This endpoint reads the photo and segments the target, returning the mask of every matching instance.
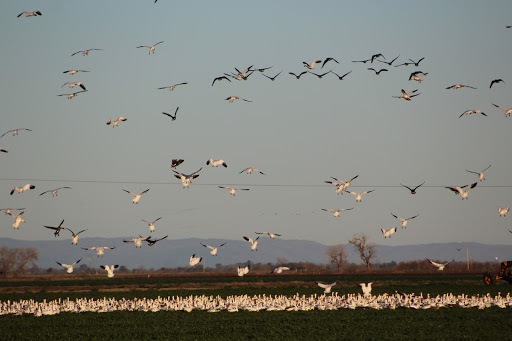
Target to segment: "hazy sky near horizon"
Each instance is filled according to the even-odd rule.
[[[308,239],[327,244],[346,243],[355,233],[364,232],[379,244],[400,245],[446,242],[476,242],[505,245],[512,241],[512,214],[499,218],[497,208],[512,205],[512,151],[512,118],[491,104],[512,108],[512,28],[512,1],[470,1],[388,2],[296,1],[157,1],[24,1],[2,3],[0,26],[0,58],[1,134],[16,127],[32,129],[0,138],[0,147],[9,151],[0,155],[0,208],[25,208],[24,223],[19,230],[12,229],[13,218],[0,213],[1,237],[29,240],[54,239],[53,233],[42,226],[63,224],[87,237],[134,237],[148,234],[148,227],[141,219],[151,221],[161,217],[153,237],[238,239],[255,232],[270,231],[282,234],[284,239]],[[312,70],[321,73],[331,70],[340,75],[353,71],[341,81],[331,73],[320,79],[308,73],[298,80],[288,73],[306,71],[302,63],[329,57],[338,60]],[[245,81],[212,82],[214,78],[252,66],[256,68],[272,67],[263,73],[271,77],[282,71],[273,83],[257,71]],[[349,189],[358,192],[375,189],[356,204],[353,194],[336,195],[334,186],[324,183],[334,177],[345,181],[359,174]],[[466,170],[481,171],[490,165],[485,180],[470,191],[468,200],[462,200],[444,186],[464,186],[479,180]],[[188,190],[170,171],[173,157],[186,160],[177,170],[187,174],[203,168]],[[70,99],[60,95],[80,90],[61,87],[66,81],[82,81],[89,91]],[[379,62],[353,63],[381,52],[387,61],[399,56],[392,66]],[[404,231],[391,213],[406,218],[419,214]],[[422,93],[409,102],[398,98],[401,89]],[[12,188],[30,183],[36,186],[35,190],[9,195]],[[233,197],[218,185],[250,188]],[[138,193],[150,189],[136,206],[124,189]],[[214,168],[205,164],[209,158],[226,160],[228,167]],[[412,71],[428,72],[421,83],[407,80]],[[129,119],[114,129],[104,123],[119,116]],[[321,209],[353,208],[336,218]],[[15,17],[22,11],[41,10],[41,17]],[[476,114],[458,118],[467,109],[481,109],[488,117]],[[391,238],[385,240],[379,229],[399,228]],[[239,174],[246,167],[256,167],[266,174]],[[67,185],[55,198],[41,192]],[[418,67],[395,65],[425,57]],[[153,54],[136,46],[160,43]],[[90,48],[103,49],[84,56],[71,53]],[[414,196],[399,183],[415,187],[425,181]],[[62,73],[77,67],[91,72],[72,75]],[[478,88],[444,89],[458,82]],[[179,107],[177,121],[164,116],[162,112],[172,113]],[[232,94],[252,101],[225,101]],[[172,91],[157,88],[187,82]],[[378,76],[367,67],[389,69]],[[489,88],[490,81],[499,77],[506,81]]]

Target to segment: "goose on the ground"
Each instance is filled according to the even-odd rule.
[[[195,254],[194,254],[190,257],[189,261],[189,265],[192,267],[196,265],[202,261],[202,257],[195,257]]]
[[[115,120],[111,118],[108,120],[106,124],[108,125],[112,125],[112,127],[117,127],[120,122],[123,121],[127,121],[127,118],[120,116]]]
[[[58,262],[55,262],[58,264],[63,267],[67,269],[67,273],[72,273],[74,269],[73,270],[74,265],[78,264],[81,260],[83,258],[78,259],[80,260],[73,262],[75,263],[70,264],[66,264]]]
[[[320,287],[324,289],[324,293],[330,293],[332,289],[339,281],[336,281],[332,283],[328,284],[317,281],[314,282]]]
[[[251,174],[253,172],[257,172],[263,175],[267,175],[266,174],[259,170],[259,169],[251,167],[247,167],[249,168],[246,168],[239,172],[240,174],[246,172],[244,173]]]
[[[38,10],[37,10],[32,12],[28,11],[25,11],[16,16],[18,17],[18,18],[23,15],[25,15],[25,17],[31,17],[42,16],[42,13]]]
[[[64,222],[64,218],[57,227],[49,226],[43,226],[46,228],[51,229],[55,231],[54,234],[55,237],[59,236],[61,230],[65,228],[61,226]]]
[[[198,172],[202,170],[202,166],[200,169],[193,173],[189,174],[185,174],[172,170],[175,173],[174,176],[182,181],[183,188],[188,188],[190,185],[193,179],[197,178],[199,176]]]
[[[504,111],[505,118],[506,117],[510,117],[512,114],[512,108],[509,108],[509,109],[501,107],[495,104],[492,104],[496,107]]]
[[[12,226],[13,226],[13,229],[19,229],[21,223],[25,223],[26,222],[22,217],[25,212],[24,211],[15,216],[11,214],[11,215],[15,220],[15,221]]]
[[[77,233],[74,233],[71,229],[67,228],[64,228],[67,230],[71,232],[72,236],[72,245],[77,245],[78,241],[78,235],[85,231],[86,231],[86,229],[82,230]]]
[[[470,173],[477,174],[478,176],[478,180],[481,181],[485,180],[484,173],[485,171],[491,167],[491,165],[490,165],[482,171],[481,172],[477,172],[468,170],[465,170]]]
[[[401,225],[402,229],[406,229],[408,222],[408,221],[413,219],[420,215],[419,214],[409,218],[402,218],[397,216],[392,213],[391,214],[391,215],[402,222]]]
[[[469,109],[471,110],[467,110],[462,113],[459,117],[460,118],[465,115],[469,115],[477,113],[483,115],[483,116],[487,116],[482,110],[476,109]]]
[[[246,188],[240,188],[224,186],[217,186],[220,188],[224,189],[228,189],[230,194],[230,195],[235,196],[237,190],[249,191],[248,190],[250,189]]]
[[[216,246],[217,247],[207,245],[202,243],[199,243],[203,246],[207,248],[211,249],[210,254],[217,257],[218,249],[226,244],[227,243],[220,244],[222,245]]]
[[[114,277],[114,270],[120,266],[116,264],[117,265],[100,265],[100,267],[107,271],[109,279],[110,278]]]
[[[251,237],[243,236],[243,238],[251,244],[251,251],[257,251],[257,248],[259,236],[255,239],[249,238]]]
[[[242,100],[248,102],[252,102],[252,101],[236,96],[229,96],[229,97],[225,99],[227,100],[231,103],[232,103],[236,100],[239,99],[237,100]]]
[[[271,238],[269,239],[273,239],[277,236],[281,236],[283,235],[271,232],[255,232],[255,234],[266,234]]]
[[[333,213],[334,218],[335,217],[339,217],[341,212],[348,210],[352,210],[354,208],[342,209],[338,209],[334,210],[330,209],[326,209],[322,208],[323,211],[325,211]]]
[[[90,49],[89,49],[78,51],[72,54],[71,56],[73,56],[77,54],[81,54],[80,53],[84,56],[85,56],[89,55],[90,51],[100,51],[103,49],[99,49],[94,48]]]
[[[134,238],[127,240],[123,240],[123,242],[128,243],[134,243],[135,247],[137,248],[141,248],[142,246],[142,242],[147,240],[151,237],[143,237],[139,236],[138,238]]]
[[[62,189],[71,189],[71,187],[65,186],[57,188],[56,189],[48,190],[40,194],[40,196],[41,196],[47,193],[51,193],[52,195],[52,197],[58,196],[58,191]]]
[[[360,192],[360,193],[349,191],[344,191],[351,194],[355,196],[356,200],[356,202],[361,202],[362,200],[362,196],[369,193],[373,192],[375,190],[368,190],[370,191]]]
[[[179,107],[177,107],[175,111],[174,116],[165,112],[163,112],[161,113],[171,118],[172,121],[175,121],[177,118],[177,113],[179,109]]]
[[[499,215],[501,217],[505,217],[508,212],[509,212],[510,208],[511,207],[503,207],[503,208],[499,206],[497,206]]]
[[[146,46],[144,45],[136,47],[139,48],[148,48],[148,54],[154,53],[152,54],[154,54],[156,46],[164,42],[165,41],[161,41],[151,46]]]
[[[169,236],[167,235],[159,239],[150,239],[150,238],[143,240],[147,242],[150,247],[154,246],[157,242],[167,238]]]
[[[373,282],[370,282],[366,284],[364,283],[359,283],[359,285],[360,285],[364,296],[366,297],[371,296],[372,286]]]
[[[162,218],[163,217],[160,217],[155,220],[151,222],[147,221],[143,219],[140,219],[144,222],[148,224],[150,233],[156,232],[155,231],[156,229],[154,224]]]
[[[83,248],[81,249],[88,250],[93,250],[97,252],[97,257],[100,258],[100,257],[103,258],[104,252],[105,250],[114,249],[116,248],[114,247],[90,247],[88,248]]]
[[[461,196],[462,200],[467,199],[468,199],[469,190],[477,186],[477,182],[476,182],[472,184],[459,187],[444,187],[449,189],[455,193]],[[463,189],[467,187],[467,189],[465,190]]]
[[[396,233],[397,229],[398,228],[394,227],[390,229],[385,230],[387,229],[381,229],[381,231],[385,238],[391,238],[391,235],[395,233]]]
[[[81,82],[80,81],[76,82],[69,81],[65,83],[60,87],[66,86],[64,85],[68,85],[70,89],[71,88],[74,88],[76,86],[80,86],[83,90],[87,90],[84,84]]]
[[[212,165],[212,167],[218,167],[220,165],[225,166],[223,167],[227,168],[227,164],[224,160],[220,159],[219,160],[215,160],[211,158],[208,161],[207,159],[206,165]]]
[[[76,92],[67,94],[60,94],[56,96],[65,96],[68,98],[66,99],[71,99],[77,96],[78,96],[78,94],[85,92],[87,92],[87,90],[84,90]]]
[[[440,271],[444,270],[444,269],[447,265],[451,263],[451,262],[444,263],[440,263],[433,261],[429,259],[427,259],[429,263],[433,265]]]
[[[249,273],[249,265],[248,265],[244,267],[242,267],[238,266],[237,271],[237,273],[239,277],[243,277],[245,274]]]
[[[413,188],[410,187],[402,184],[403,183],[400,183],[401,185],[402,186],[408,189],[409,189],[410,193],[414,195],[415,193],[416,195],[416,190],[424,184],[426,182],[424,182],[419,185]]]
[[[309,69],[314,69],[315,64],[317,63],[321,63],[323,61],[319,60],[315,60],[310,63],[304,62],[303,61],[304,67],[305,67]]]
[[[36,188],[34,187],[36,186],[29,184],[27,184],[21,187],[15,187],[11,190],[10,195],[13,195],[14,192],[21,193],[22,193],[27,190]]]
[[[416,89],[408,93],[405,90],[401,89],[402,96],[392,96],[395,98],[402,98],[408,101],[411,101],[412,98],[421,94],[414,94],[419,90],[417,89]]]
[[[132,203],[137,204],[141,198],[143,194],[147,193],[149,190],[150,189],[145,190],[142,192],[138,194],[136,194],[130,191],[123,189],[123,191],[124,191],[131,194],[133,196]]]
[[[25,128],[18,128],[16,129],[12,129],[4,133],[0,136],[0,138],[8,134],[8,133],[12,133],[12,136],[14,136],[18,135],[19,131],[24,130],[28,131],[32,131],[31,129]]]

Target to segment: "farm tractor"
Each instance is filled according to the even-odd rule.
[[[494,285],[496,280],[504,280],[508,282],[510,284],[512,284],[512,261],[504,261],[500,263],[500,267],[499,271],[497,275],[494,275],[488,272],[485,273],[483,277],[484,283],[485,284],[490,285]]]

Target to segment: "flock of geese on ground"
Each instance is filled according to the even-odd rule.
[[[309,296],[297,294],[290,297],[283,295],[234,295],[224,298],[220,296],[206,295],[174,296],[151,298],[118,299],[112,298],[93,299],[79,298],[72,300],[68,298],[49,301],[38,302],[34,300],[6,301],[0,301],[0,315],[20,315],[29,314],[39,317],[45,315],[54,315],[65,312],[76,313],[92,312],[103,313],[118,311],[140,311],[145,312],[178,311],[190,312],[195,311],[205,311],[213,313],[224,311],[230,312],[247,311],[253,312],[264,311],[300,311],[323,310],[373,309],[377,310],[388,309],[422,309],[459,308],[472,308],[483,309],[495,307],[502,308],[512,308],[512,298],[509,292],[504,297],[499,293],[494,297],[489,294],[481,296],[477,295],[470,296],[465,294],[456,295],[450,294],[438,295],[434,297],[396,292],[392,295],[388,294],[372,295],[367,291],[362,294],[349,294],[339,295],[337,291],[329,295],[325,294],[314,294]]]
[[[329,65],[340,64],[334,57],[328,57],[324,59],[316,59],[309,62],[303,61],[302,66],[307,70],[298,73],[288,72],[291,76],[298,80],[307,75],[315,76],[319,79],[331,75],[342,81],[353,71],[344,72],[341,76],[332,69],[328,70],[323,68]],[[416,61],[412,59],[393,65],[398,59],[399,55],[388,61],[382,53],[377,53],[366,59],[351,61],[357,64],[380,65],[385,64],[389,68],[367,67],[367,71],[372,72],[377,76],[390,71],[391,67],[405,67],[412,65],[417,68],[425,58],[421,58]],[[211,86],[221,81],[246,81],[255,73],[260,74],[274,82],[282,74],[283,70],[276,73],[267,74],[272,67],[265,67],[257,68],[252,65],[241,71],[235,67],[235,72],[226,73],[213,79]],[[362,202],[363,196],[372,193],[374,189],[358,192],[348,190],[352,183],[359,176],[357,175],[346,181],[335,178],[324,182],[335,186],[336,193],[342,195],[346,193],[353,195],[357,203]],[[201,167],[197,171],[188,174],[175,170],[185,161],[182,159],[173,159],[171,165],[173,175],[182,182],[183,188],[187,188],[191,185],[193,180],[200,176]],[[18,230],[24,221],[23,216],[25,208],[2,208],[5,214],[14,218],[13,228]],[[56,238],[62,230],[70,231],[73,246],[78,244],[78,236],[87,230],[82,230],[76,233],[67,227],[63,227],[64,220],[57,226],[44,226],[53,231]],[[470,189],[477,187],[477,182],[461,186],[445,187],[464,199],[468,199]],[[71,88],[79,86],[81,91],[58,95],[71,99],[80,94],[88,91],[84,83],[80,81],[67,81],[61,87],[67,86]],[[144,242],[151,246],[169,235],[156,239],[140,236],[123,242],[127,243],[133,243],[136,248],[141,248]],[[408,80],[421,84],[430,73],[416,70],[410,73]],[[393,97],[410,101],[415,97],[420,95],[419,89],[409,90],[400,89],[401,95]],[[228,165],[225,160],[209,158],[205,164],[214,167],[222,166],[227,169]],[[137,194],[126,189],[121,190],[132,195],[132,203],[137,205],[149,188]],[[103,257],[105,251],[116,247],[95,246],[81,249],[96,251],[98,257]],[[408,218],[403,218],[391,213],[392,216],[401,222],[401,228],[406,229],[408,222],[418,217],[418,213]],[[13,188],[10,194],[21,193],[36,188],[31,183],[22,186]],[[257,251],[259,236],[255,238],[242,236],[250,245],[250,251]],[[337,218],[340,214],[353,208],[338,208],[334,209],[322,208],[322,210],[330,213]],[[155,53],[157,46],[165,42],[161,41],[151,45],[140,45],[135,48],[147,48],[149,56]],[[120,116],[116,119],[110,118],[106,124],[116,128],[122,122],[127,121],[126,117]],[[227,186],[217,186],[226,190],[234,197],[238,191],[246,191],[250,189]],[[446,87],[447,90],[468,89],[478,89],[473,86],[462,84],[456,84]],[[102,49],[92,48],[73,52],[70,57],[77,55],[88,56],[91,51],[102,51]],[[481,109],[470,109],[463,112],[459,117],[475,114],[487,116]],[[73,272],[73,267],[80,262],[81,258],[70,264],[57,262],[69,273]],[[173,91],[179,86],[186,86],[189,82],[181,82],[173,85],[160,87],[156,89]],[[27,128],[18,128],[7,131],[0,136],[2,138],[11,133],[14,137],[21,131],[32,131]],[[100,266],[108,272],[108,277],[114,277],[114,270],[119,266],[115,264]],[[57,197],[59,190],[72,188],[67,186],[57,188],[44,191],[39,195],[50,194]],[[397,227],[387,229],[381,229],[384,238],[391,238],[392,234],[397,233]],[[247,174],[256,173],[267,175],[257,168],[249,167],[238,172]],[[204,247],[210,249],[211,256],[216,256],[220,247],[225,245],[212,246],[200,243]],[[141,220],[148,225],[150,234],[156,231],[155,224],[161,217],[153,221]],[[70,69],[62,72],[72,76],[90,71],[79,69]],[[40,11],[22,12],[17,16],[37,17],[42,15]],[[415,186],[401,185],[414,195],[425,182]],[[191,267],[201,263],[202,257],[190,256],[189,264]],[[237,100],[248,102],[253,101],[237,96],[230,96],[224,99],[232,103]],[[505,117],[512,116],[512,108],[508,109],[492,103],[497,108],[504,112]],[[480,182],[485,180],[484,173],[490,166],[479,172],[466,170],[477,175]],[[161,113],[173,121],[177,120],[178,106],[173,115],[162,111]],[[238,267],[238,275],[242,276],[248,273],[249,267]],[[510,207],[498,207],[499,216],[505,216]],[[490,83],[489,88],[501,83],[505,83],[503,79],[493,79]],[[439,263],[428,260],[441,271],[448,263]],[[272,239],[280,235],[273,232],[256,232],[256,234],[266,234]],[[275,274],[290,269],[284,266],[274,269]],[[330,289],[331,285],[321,283],[318,285]],[[7,150],[0,148],[1,152],[7,153]],[[316,72],[318,66],[323,71]]]

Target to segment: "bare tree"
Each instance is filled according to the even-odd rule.
[[[376,243],[369,243],[369,236],[363,233],[361,233],[353,236],[352,240],[349,240],[349,243],[353,245],[356,249],[361,259],[366,265],[368,270],[371,270],[371,263],[372,259],[376,256],[376,249],[375,251]]]
[[[0,249],[0,273],[7,274],[24,274],[26,271],[26,266],[30,264],[35,267],[37,267],[35,261],[38,260],[38,253],[37,249],[32,247],[26,248],[16,248],[10,249],[5,246]]]
[[[345,248],[343,244],[338,244],[336,245],[328,246],[324,253],[329,257],[329,262],[336,265],[338,269],[338,272],[341,272],[342,267],[347,263],[347,254]]]

